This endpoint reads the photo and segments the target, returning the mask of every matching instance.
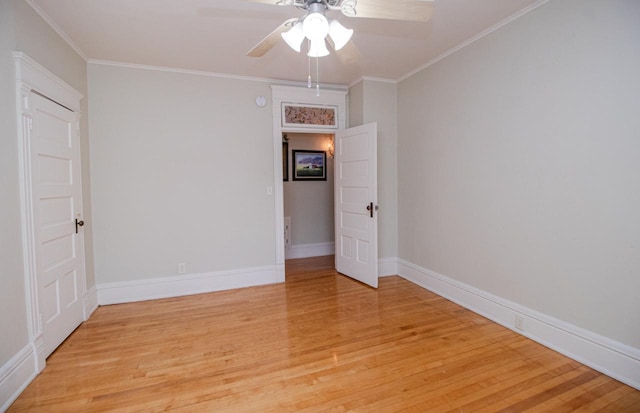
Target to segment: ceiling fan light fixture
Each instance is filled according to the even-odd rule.
[[[326,46],[326,41],[322,38],[310,39],[310,45],[308,55],[310,57],[323,57],[329,55],[329,51]]]
[[[305,36],[310,40],[320,39],[324,39],[329,32],[329,24],[327,19],[322,13],[318,12],[314,12],[309,14],[304,18],[303,25],[302,29]]]
[[[300,52],[302,43],[305,37],[303,30],[303,25],[301,22],[297,22],[289,31],[281,34],[283,39],[291,48],[297,52]]]
[[[347,29],[335,19],[330,22],[329,28],[329,35],[333,41],[335,50],[337,51],[341,49],[348,43],[351,38],[353,34],[353,29]]]

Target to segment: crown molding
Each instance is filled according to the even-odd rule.
[[[127,63],[93,59],[89,59],[79,46],[72,41],[72,40],[34,0],[24,0],[28,5],[87,63],[150,70],[223,78],[239,80],[252,81],[295,86],[306,86],[306,82],[268,78],[245,76],[177,68]],[[460,50],[507,25],[543,5],[551,0],[538,0],[529,6],[504,19],[496,24],[450,49],[397,79],[393,79],[365,76],[361,76],[348,84],[320,84],[321,88],[343,90],[347,90],[363,80],[367,80],[388,83],[397,84],[420,72]]]
[[[398,82],[397,80],[386,78],[377,77],[365,76],[361,76],[356,79],[350,83],[349,82],[348,88],[350,88],[362,81],[372,81],[384,83],[397,84]]]
[[[68,44],[85,62],[89,60],[87,56],[78,45],[74,43],[71,39],[53,20],[34,0],[24,0],[46,23]]]
[[[396,80],[397,83],[401,82],[429,67],[438,62],[460,50],[494,32],[534,10],[548,2],[550,0],[538,0],[529,6],[504,19],[496,24],[466,40],[424,64],[402,76]]]
[[[363,76],[361,76],[356,79],[348,84],[348,88],[350,89],[357,84],[365,80]]]
[[[246,76],[195,70],[170,67],[147,65],[103,60],[89,59],[87,63],[91,64],[127,68],[145,70],[166,72],[191,75],[199,76],[223,78],[227,79],[249,81],[298,87],[302,86],[307,87],[307,82],[291,81],[279,79]],[[336,90],[347,90],[348,86],[341,84],[325,84],[321,83],[320,87],[325,89]]]

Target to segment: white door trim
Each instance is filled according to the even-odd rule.
[[[320,96],[316,96],[316,88],[297,87],[277,85],[272,85],[273,135],[274,161],[275,248],[276,276],[277,282],[285,282],[285,276],[284,264],[285,258],[284,231],[284,210],[282,164],[282,132],[320,133],[335,133],[336,127],[283,127],[282,122],[282,103],[294,103],[313,106],[322,105],[337,107],[337,128],[344,129],[346,124],[346,102],[347,90],[340,90],[320,89]]]
[[[28,319],[29,339],[34,355],[37,373],[43,370],[45,365],[43,334],[37,291],[35,225],[33,211],[30,146],[31,135],[32,113],[30,102],[30,94],[34,90],[64,106],[76,113],[76,124],[79,128],[80,115],[80,103],[83,95],[25,54],[21,52],[14,52],[16,88],[17,126],[19,169],[20,181],[21,216],[23,259],[26,293],[26,300]],[[80,296],[84,296],[86,292],[86,276],[81,278],[81,287]]]

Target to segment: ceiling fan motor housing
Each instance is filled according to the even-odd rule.
[[[326,2],[321,0],[309,0],[309,2],[307,5],[307,9],[309,14],[314,13],[319,13],[324,14],[327,8]]]

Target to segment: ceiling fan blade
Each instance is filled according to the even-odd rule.
[[[261,57],[274,47],[278,43],[282,40],[281,34],[291,28],[293,24],[299,19],[293,18],[286,21],[279,26],[262,40],[247,53],[247,56],[254,57]]]
[[[434,11],[434,2],[431,0],[395,0],[391,2],[387,0],[357,0],[355,7],[349,6],[349,1],[344,1],[342,11],[345,16],[352,17],[368,18],[427,22],[430,19]]]
[[[295,1],[291,0],[242,0],[244,1],[256,3],[266,4],[277,5],[293,5]]]

